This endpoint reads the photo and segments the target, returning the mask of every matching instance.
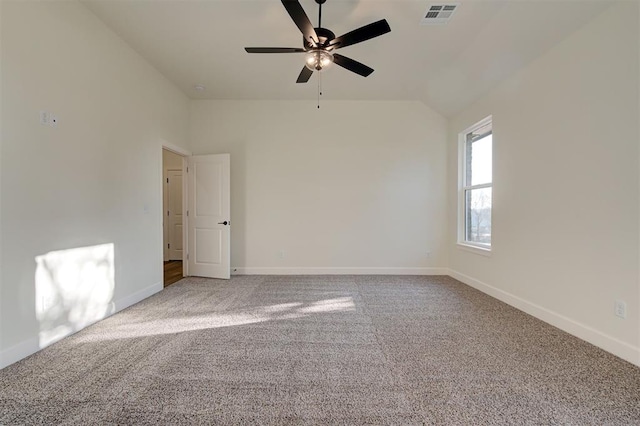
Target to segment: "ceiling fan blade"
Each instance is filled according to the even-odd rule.
[[[348,70],[365,77],[369,76],[375,70],[359,62],[352,59],[339,54],[334,54],[334,63]]]
[[[300,73],[296,82],[297,83],[304,83],[308,82],[313,73],[314,72],[305,66]]]
[[[384,19],[379,21],[378,21],[359,28],[334,39],[330,42],[329,46],[336,49],[341,48],[365,41],[387,33],[391,31],[390,27],[387,21]]]
[[[245,51],[249,53],[290,53],[305,52],[305,50],[301,48],[292,48],[270,47],[245,47]]]
[[[281,0],[285,8],[293,20],[304,36],[305,40],[310,41],[316,47],[318,43],[318,37],[314,28],[314,27],[308,17],[298,0]]]

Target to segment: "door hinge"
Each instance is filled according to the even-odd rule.
[[[167,210],[167,216],[171,215],[170,214],[169,210],[168,212]]]
[[[168,243],[168,247],[170,250],[170,243]]]
[[[188,209],[186,213],[187,217],[189,217],[189,213]]]
[[[189,173],[189,167],[187,167],[186,170],[187,173]]]
[[[189,260],[189,254],[188,252],[186,256],[187,260]]]
[[[166,182],[169,183],[169,178],[168,179],[167,177]]]

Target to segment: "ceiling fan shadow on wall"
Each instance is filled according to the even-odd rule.
[[[327,0],[315,0],[319,7],[318,27],[314,27],[298,0],[281,0],[285,8],[303,35],[303,48],[265,47],[245,47],[246,52],[251,53],[305,53],[305,65],[300,73],[296,83],[307,83],[315,70],[319,72],[332,63],[336,64],[348,70],[364,77],[369,76],[374,70],[366,65],[345,56],[335,53],[335,50],[363,42],[387,33],[391,31],[390,27],[385,19],[364,26],[337,37],[331,30],[322,27],[322,6]]]

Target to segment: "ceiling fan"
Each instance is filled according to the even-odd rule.
[[[307,83],[314,71],[320,71],[332,63],[336,64],[365,78],[375,70],[359,62],[334,52],[335,50],[368,40],[382,35],[391,31],[388,23],[384,19],[359,28],[338,37],[330,30],[322,27],[322,6],[327,0],[315,0],[319,7],[318,27],[313,26],[298,0],[281,0],[285,8],[303,35],[303,48],[257,47],[245,47],[246,52],[251,53],[306,53],[306,63],[298,77],[297,83]]]

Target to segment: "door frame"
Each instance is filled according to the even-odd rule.
[[[160,266],[161,276],[164,277],[164,236],[165,228],[164,224],[165,220],[164,201],[165,192],[164,171],[164,167],[162,151],[167,150],[182,157],[182,168],[183,176],[185,176],[187,158],[193,154],[189,151],[161,139],[159,154],[159,166],[160,175],[158,181],[160,184],[160,192],[161,200],[159,212],[160,216],[159,229],[160,241],[159,248],[161,261]],[[183,190],[182,199],[183,213],[187,208],[186,179],[183,178]],[[183,250],[183,277],[188,276],[188,263],[186,259],[186,254],[187,250]],[[183,248],[187,246],[187,232],[183,232]],[[182,222],[184,231],[186,228],[186,215],[183,214]]]

